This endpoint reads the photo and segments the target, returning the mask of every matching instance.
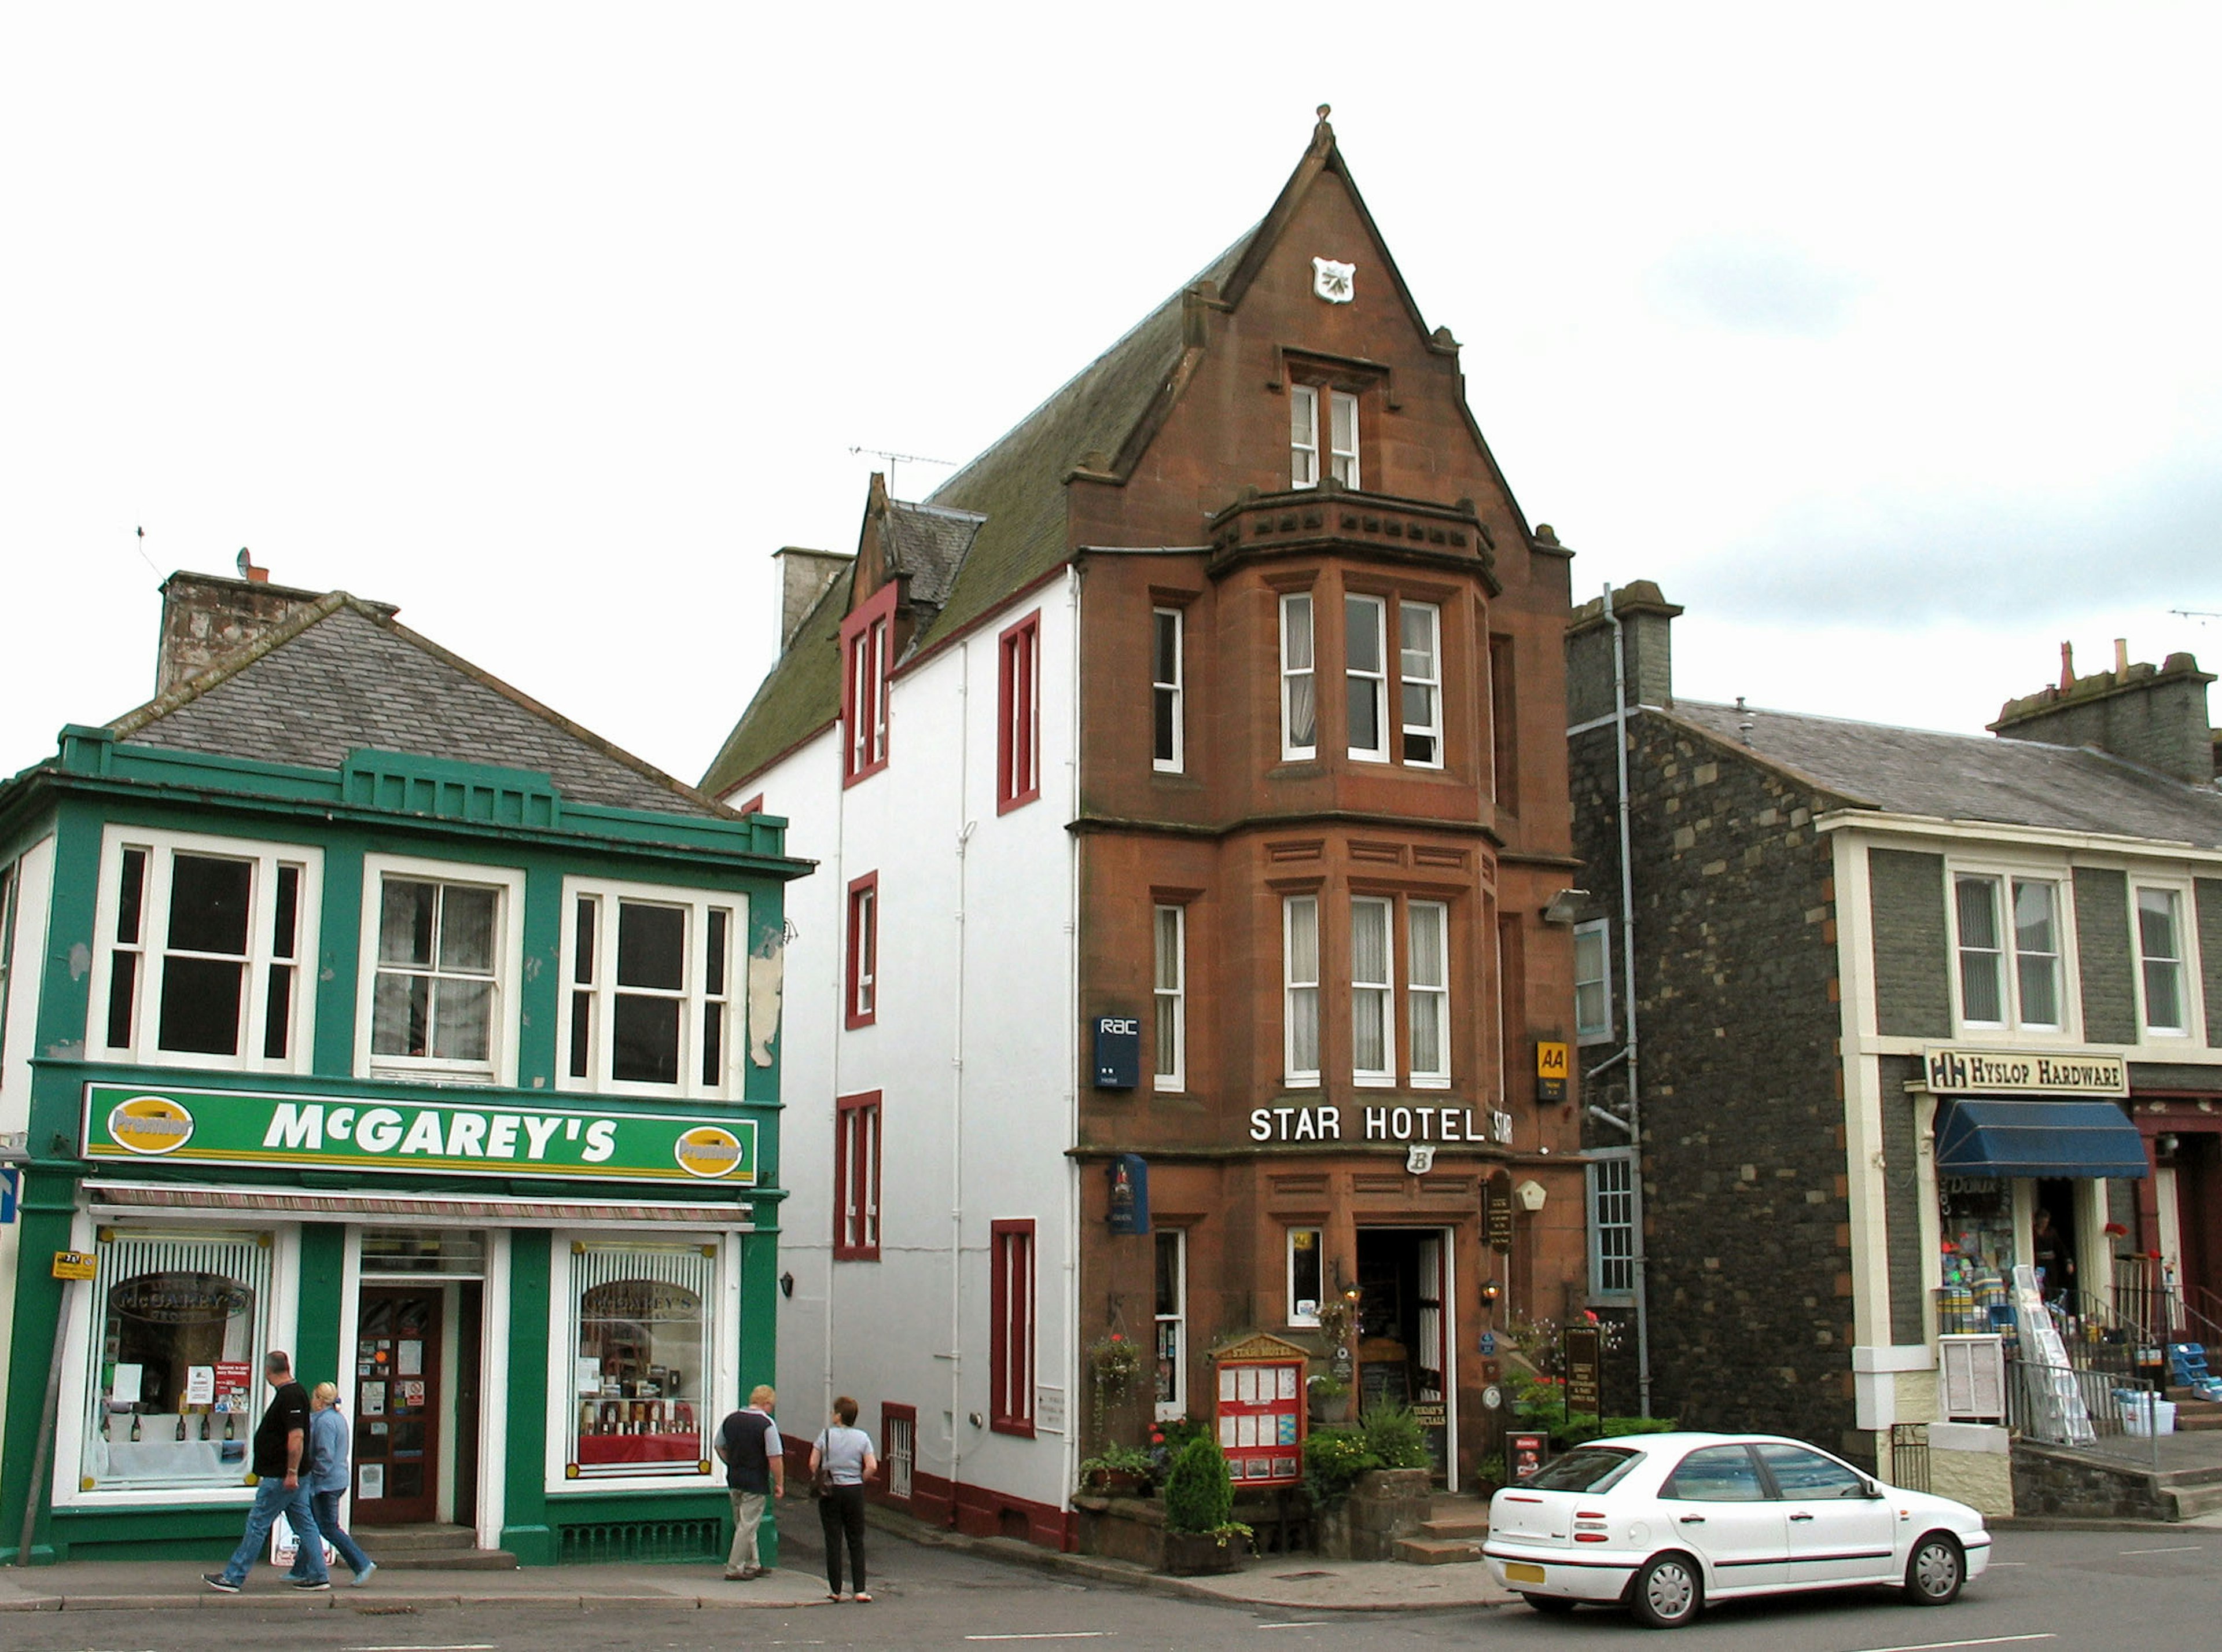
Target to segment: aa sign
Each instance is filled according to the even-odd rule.
[[[1568,1046],[1566,1043],[1539,1041],[1536,1046],[1537,1097],[1538,1102],[1564,1102],[1566,1098],[1566,1084],[1568,1074]]]

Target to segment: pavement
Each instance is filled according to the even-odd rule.
[[[383,1614],[434,1608],[495,1607],[585,1611],[634,1607],[664,1611],[791,1610],[825,1604],[821,1548],[814,1508],[805,1499],[789,1498],[778,1507],[782,1565],[748,1583],[725,1583],[720,1565],[579,1565],[486,1571],[381,1570],[363,1587],[351,1587],[342,1567],[330,1592],[298,1592],[269,1565],[258,1566],[241,1594],[226,1596],[206,1586],[198,1574],[221,1563],[76,1561],[29,1568],[0,1567],[0,1612],[272,1608]],[[1314,1612],[1450,1610],[1507,1604],[1516,1598],[1493,1586],[1482,1563],[1429,1567],[1321,1560],[1307,1555],[1252,1557],[1232,1574],[1178,1579],[1107,1558],[1056,1553],[1020,1541],[965,1536],[875,1506],[868,1513],[876,1532],[924,1547],[953,1549],[1073,1580],[1222,1603]]]

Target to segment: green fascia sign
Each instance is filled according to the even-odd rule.
[[[115,1163],[316,1167],[331,1169],[750,1186],[756,1180],[756,1126],[753,1120],[658,1113],[608,1112],[400,1099],[387,1102],[350,1096],[257,1093],[86,1084],[83,1152],[89,1159]]]

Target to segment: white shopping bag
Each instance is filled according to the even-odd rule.
[[[273,1565],[291,1569],[298,1555],[298,1541],[286,1515],[281,1512],[274,1520],[271,1529],[271,1561]],[[322,1544],[327,1571],[337,1564],[338,1555],[330,1542]]]

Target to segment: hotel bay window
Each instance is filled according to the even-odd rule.
[[[712,1364],[721,1303],[720,1247],[715,1242],[675,1243],[579,1240],[569,1245],[570,1406],[563,1473],[567,1480],[627,1477],[695,1478],[710,1473],[710,1435],[722,1416],[719,1399],[731,1385]]]
[[[745,896],[711,896],[645,885],[567,882],[562,968],[565,983],[560,1046],[567,1052],[560,1087],[673,1096],[719,1096],[733,1088],[743,1028],[734,984],[740,967],[734,945],[747,920]]]
[[[1433,769],[1444,767],[1442,625],[1438,603],[1353,590],[1343,596],[1344,749],[1350,760]],[[1318,646],[1315,593],[1284,594],[1279,601],[1282,756],[1290,761],[1317,757]]]
[[[79,1491],[93,1493],[241,1488],[250,1468],[249,1443],[267,1394],[260,1364],[272,1338],[273,1235],[267,1231],[165,1230],[121,1228],[98,1229],[80,1450]]]
[[[320,851],[217,837],[148,832],[110,825],[104,834],[97,913],[90,1044],[105,1059],[156,1065],[223,1065],[249,1071],[295,1071],[305,1069],[316,973],[303,966],[317,936]]]
[[[1447,1088],[1451,1081],[1448,908],[1441,901],[1378,895],[1355,895],[1348,901],[1351,1078],[1361,1087]],[[1283,902],[1284,1082],[1292,1086],[1317,1086],[1321,1079],[1321,897],[1305,895],[1285,897]],[[1397,1006],[1400,990],[1404,1002],[1401,1017]]]

